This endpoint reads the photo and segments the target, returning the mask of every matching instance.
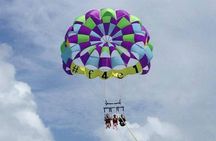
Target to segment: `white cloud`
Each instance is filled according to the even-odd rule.
[[[12,52],[11,47],[6,44],[0,44],[0,57],[1,55],[0,62],[0,114],[1,112],[0,121],[0,128],[1,126],[0,135],[0,140],[3,141],[53,141],[52,136],[48,128],[46,128],[36,111],[36,105],[34,101],[30,86],[23,82],[15,80],[15,69],[13,65],[7,62],[7,60]]]
[[[119,127],[118,130],[109,129],[101,128],[95,131],[96,137],[97,135],[100,139],[100,141],[130,141],[138,139],[136,140],[140,141],[154,141],[158,140],[163,141],[180,141],[182,138],[182,136],[179,130],[176,126],[169,123],[160,121],[157,117],[147,117],[147,121],[146,123],[142,125],[135,123],[127,123],[128,128],[126,127]],[[134,135],[135,137],[135,138],[133,137]]]

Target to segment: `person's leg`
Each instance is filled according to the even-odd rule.
[[[118,124],[116,122],[115,128],[118,129],[117,126]]]
[[[113,123],[113,129],[115,129],[116,128],[117,130],[117,123]]]

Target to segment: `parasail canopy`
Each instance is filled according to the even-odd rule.
[[[61,46],[61,55],[64,69],[66,73],[71,75],[80,74],[84,75],[91,79],[98,77],[103,79],[107,79],[111,77],[115,77],[121,79],[126,76],[132,74],[145,74],[149,72],[150,66],[150,61],[153,57],[152,52],[153,46],[149,43],[150,38],[149,34],[145,28],[142,24],[139,18],[136,17],[123,10],[115,10],[108,8],[99,10],[91,10],[84,15],[76,18],[73,24],[69,28],[66,33],[64,41]]]

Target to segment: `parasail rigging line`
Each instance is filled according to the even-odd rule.
[[[136,137],[127,125],[125,125],[127,128],[130,134],[134,139],[135,141],[139,141],[138,140]]]

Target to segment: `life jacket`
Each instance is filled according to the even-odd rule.
[[[118,123],[118,118],[113,118],[113,123]]]
[[[106,117],[105,119],[105,123],[110,123],[111,119]]]
[[[121,117],[119,118],[119,122],[121,126],[125,126],[127,124],[125,123],[126,119]]]

